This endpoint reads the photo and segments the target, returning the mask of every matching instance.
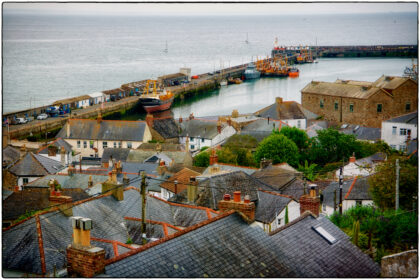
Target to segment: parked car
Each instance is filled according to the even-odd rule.
[[[38,121],[39,120],[43,120],[48,118],[48,115],[44,113],[43,113],[37,116]]]
[[[16,118],[17,125],[18,124],[23,124],[27,123],[27,120],[24,118]]]

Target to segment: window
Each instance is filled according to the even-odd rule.
[[[407,111],[408,113],[411,109],[411,103],[409,102],[407,102],[405,106],[406,113]]]
[[[382,104],[377,104],[377,112],[380,113],[382,112]]]
[[[86,150],[87,146],[87,141],[83,141],[83,146]]]
[[[118,148],[121,148],[122,147],[122,143],[120,142],[118,142]]]
[[[392,128],[392,135],[396,135],[397,133],[397,128],[398,127],[394,126]]]
[[[338,111],[338,102],[336,102],[335,101],[334,106],[335,111]]]
[[[114,149],[115,148],[117,148],[117,143],[115,141],[113,144]]]
[[[324,102],[321,98],[320,103],[320,108],[324,108]]]
[[[407,135],[407,129],[403,128],[400,128],[400,135]]]
[[[107,142],[105,140],[103,143],[103,148],[107,148]]]
[[[94,148],[94,142],[92,139],[90,142],[90,147],[91,149]]]
[[[29,182],[28,178],[23,178],[23,184],[27,184]]]
[[[354,112],[354,104],[350,104],[349,109],[350,112]]]
[[[77,148],[80,148],[81,146],[81,141],[79,140],[77,140]]]
[[[127,142],[127,148],[132,148],[132,143],[131,142]]]
[[[301,120],[298,120],[297,123],[297,127],[300,128],[301,128]]]

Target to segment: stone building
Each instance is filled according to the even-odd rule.
[[[302,89],[302,105],[317,114],[323,116],[326,120],[339,123],[356,124],[371,127],[381,127],[381,121],[417,110],[418,96],[418,84],[409,78],[385,76],[382,76],[374,82],[368,82],[345,80],[338,80],[334,82],[325,82],[313,81]]]

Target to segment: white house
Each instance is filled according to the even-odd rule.
[[[152,138],[150,130],[145,121],[131,121],[103,120],[99,115],[97,120],[83,119],[69,119],[65,125],[56,136],[58,138],[62,138],[71,145],[76,152],[81,154],[82,157],[101,157],[105,148],[126,148],[135,149],[143,143],[148,143]]]
[[[265,118],[276,120],[280,120],[287,124],[287,125],[291,127],[295,127],[306,130],[307,126],[307,121],[310,120],[315,119],[319,116],[315,114],[306,109],[300,104],[294,101],[285,101],[280,97],[276,97],[276,101],[275,103],[256,112],[255,111],[255,115]]]
[[[368,157],[356,160],[355,156],[349,157],[349,163],[343,167],[343,174],[344,178],[366,176],[373,174],[375,171],[375,167],[381,162],[385,161],[387,157],[385,153],[378,152]],[[340,172],[340,168],[335,172],[336,178],[339,178]]]
[[[343,185],[342,193],[343,199],[343,212],[354,206],[359,205],[373,205],[373,200],[369,192],[369,181],[370,175],[365,177],[358,178],[356,177],[348,180],[344,180]],[[339,183],[337,182],[332,182],[322,193],[323,197],[322,208],[322,213],[328,215],[332,215],[335,211],[339,211],[339,194],[340,196]]]
[[[100,104],[100,103],[104,102],[104,93],[102,92],[95,92],[87,95],[90,97],[90,105]]]
[[[291,197],[286,195],[279,194],[274,192],[262,191],[258,191],[258,203],[256,208],[255,217],[256,224],[261,227],[264,231],[268,233],[286,224],[286,211],[288,215],[288,222],[292,221],[300,216],[300,204]]]
[[[418,111],[411,113],[394,118],[387,120],[382,122],[381,136],[381,140],[387,143],[391,148],[402,151],[406,151],[408,143],[409,145],[411,141],[418,138]]]
[[[222,125],[220,122],[198,119],[189,119],[179,122],[179,124],[181,131],[179,138],[179,143],[188,146],[189,150],[194,152],[199,150],[203,147],[212,147],[218,145],[222,143],[231,136],[235,134],[236,130],[232,126],[225,124]]]

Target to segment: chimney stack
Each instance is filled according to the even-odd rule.
[[[146,117],[146,122],[149,127],[149,128],[153,128],[153,122],[154,118],[152,114],[147,114]]]
[[[97,122],[99,125],[102,121],[102,116],[101,111],[98,112]]]
[[[311,184],[310,186],[309,184],[310,190],[309,194],[306,194],[301,196],[299,201],[300,205],[300,210],[301,216],[305,211],[309,211],[316,216],[320,215],[319,214],[320,203],[320,199],[316,194],[316,186],[315,184]]]
[[[88,218],[78,217],[72,217],[71,221],[73,229],[73,242],[68,246],[66,251],[67,255],[67,272],[70,277],[85,277],[90,278],[96,275],[104,272],[105,266],[105,250],[102,248],[91,246],[90,241],[90,231],[93,226],[92,220]]]
[[[230,198],[231,198],[230,194],[225,194],[223,200],[219,201],[218,207],[221,212],[226,212],[230,210],[234,210],[241,213],[241,214],[245,216],[248,223],[252,223],[254,221],[255,217],[255,206],[254,202],[251,202],[249,197],[247,194],[244,198],[244,201],[241,201],[241,192],[239,191],[235,191],[234,194],[234,198],[233,202]]]
[[[211,152],[209,165],[211,166],[217,163],[218,161],[218,157],[215,150],[213,149],[212,148]]]

